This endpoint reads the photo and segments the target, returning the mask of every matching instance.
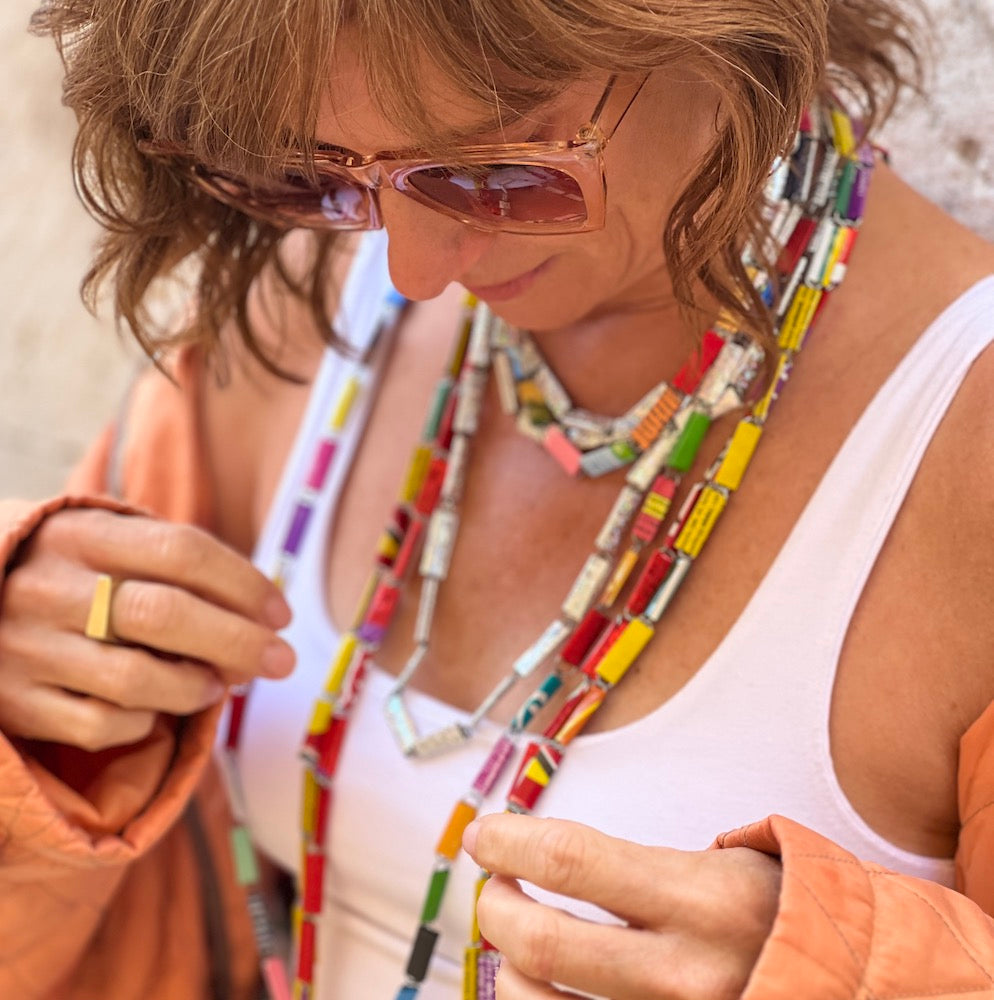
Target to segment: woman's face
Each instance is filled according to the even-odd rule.
[[[579,234],[540,236],[483,232],[437,213],[391,190],[380,192],[381,211],[388,235],[391,276],[400,293],[419,301],[437,296],[451,281],[461,283],[493,306],[495,312],[513,324],[540,331],[566,326],[592,314],[665,301],[669,291],[661,243],[666,218],[690,174],[713,139],[718,103],[714,88],[688,73],[680,80],[673,70],[657,71],[648,80],[604,152],[608,188],[606,224],[602,230]],[[484,124],[490,110],[471,105],[447,80],[427,75],[431,85],[424,97],[427,112],[455,129],[466,129],[466,142],[511,142],[568,139],[590,118],[608,78],[574,84],[553,101],[503,130]],[[348,58],[336,65],[318,121],[317,139],[364,153],[415,146],[413,138],[394,127],[375,109],[356,59]]]

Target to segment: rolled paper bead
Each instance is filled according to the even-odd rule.
[[[415,510],[426,517],[431,514],[437,503],[445,476],[447,467],[446,459],[439,457],[431,458],[422,486],[414,503]]]
[[[668,529],[664,543],[666,548],[671,548],[682,530],[698,497],[703,489],[703,483],[696,483],[691,489],[674,520]]]
[[[774,247],[784,246],[803,215],[803,207],[794,203],[784,202],[781,207],[782,211],[771,228],[771,235]],[[790,271],[790,267],[784,270]]]
[[[410,755],[417,741],[417,735],[412,721],[399,693],[389,697],[385,705],[388,724],[404,755]]]
[[[516,385],[516,391],[517,397],[521,405],[526,406],[534,405],[543,407],[548,411],[550,419],[552,415],[545,402],[543,394],[535,381],[529,378],[525,378],[518,381]]]
[[[555,741],[562,746],[566,746],[579,734],[602,704],[606,695],[605,688],[595,685],[588,689],[576,706],[570,716],[554,737]]]
[[[654,551],[649,558],[626,604],[625,610],[629,616],[636,617],[643,612],[669,572],[675,560],[675,555],[670,551],[663,549]]]
[[[230,835],[236,878],[240,885],[245,886],[259,884],[259,871],[254,848],[249,833],[244,826],[238,825],[231,828]]]
[[[427,645],[430,640],[431,629],[441,581],[435,578],[429,577],[422,581],[418,610],[415,622],[414,639],[416,645]]]
[[[387,569],[391,567],[399,551],[401,544],[400,539],[387,528],[381,535],[377,543],[376,558],[377,563]]]
[[[856,146],[851,119],[841,111],[833,108],[830,112],[830,118],[833,130],[832,136],[835,149],[843,156],[850,156],[855,150]]]
[[[300,927],[297,952],[297,966],[296,975],[298,979],[310,984],[313,980],[313,970],[316,934],[316,926],[313,920],[305,917],[302,921]]]
[[[329,778],[335,775],[347,725],[347,719],[343,717],[334,717],[331,722],[327,732],[320,737],[320,748],[317,765],[318,774]]]
[[[337,447],[337,440],[330,438],[321,439],[315,454],[306,482],[307,488],[319,492],[323,487]]]
[[[815,182],[810,203],[810,207],[815,210],[820,211],[824,209],[833,193],[833,187],[839,162],[841,157],[837,149],[831,147],[825,150],[824,157]]]
[[[239,745],[241,731],[247,700],[246,693],[233,693],[229,700],[226,740],[227,748],[233,750]]]
[[[761,424],[765,422],[773,405],[777,400],[780,390],[789,377],[792,364],[789,353],[783,352],[778,358],[773,376],[765,393],[753,406],[752,413],[756,420]]]
[[[318,794],[322,787],[317,781],[310,767],[304,767],[303,800],[301,810],[301,828],[306,837],[313,842],[315,832],[318,807]]]
[[[496,987],[495,982],[500,963],[500,957],[498,953],[492,950],[482,950],[477,959],[477,976],[476,995],[472,1000],[496,1000]]]
[[[356,375],[351,375],[347,381],[337,402],[331,421],[331,428],[336,431],[341,431],[345,426],[361,386],[361,382]]]
[[[584,678],[566,698],[553,719],[546,726],[542,734],[546,741],[552,740],[557,732],[561,729],[588,688],[589,682]],[[520,764],[517,777],[520,777],[529,761],[538,751],[543,744],[542,742],[532,742],[528,746]]]
[[[609,608],[614,604],[638,562],[640,553],[638,549],[630,548],[621,556],[597,603],[601,606]]]
[[[333,697],[338,693],[358,646],[358,638],[354,633],[348,632],[341,637],[330,667],[324,686],[324,693]]]
[[[465,302],[458,333],[446,366],[446,373],[454,379],[458,376],[463,366],[469,341],[476,301],[475,297],[471,303],[468,296]]]
[[[582,472],[589,477],[597,477],[625,467],[637,458],[637,452],[627,441],[618,441],[585,453],[581,459],[580,466]]]
[[[322,907],[322,893],[326,861],[323,852],[317,851],[308,851],[305,856],[305,865],[303,881],[302,906],[304,914],[319,914]]]
[[[326,732],[330,724],[333,709],[333,705],[327,698],[322,695],[315,701],[308,727],[308,735],[321,735]]]
[[[570,626],[557,618],[549,625],[532,645],[516,658],[512,666],[514,673],[520,677],[527,677],[542,663],[558,649],[568,636],[571,630]]]
[[[543,363],[534,374],[533,379],[549,409],[557,419],[560,419],[573,408],[573,402],[566,390],[547,364]]]
[[[595,547],[602,552],[613,553],[619,546],[625,531],[643,502],[642,492],[626,484],[621,490],[595,539]]]
[[[278,956],[272,955],[261,958],[260,965],[262,974],[269,996],[269,1000],[291,1000],[291,993],[285,966],[283,962]]]
[[[788,158],[783,156],[778,156],[774,161],[764,193],[767,200],[771,203],[779,202],[782,198],[785,189],[790,166]]]
[[[840,249],[838,258],[835,263],[832,272],[828,277],[828,288],[834,288],[844,279],[847,269],[849,260],[858,235],[858,230],[850,227],[844,227],[844,241]]]
[[[711,419],[707,414],[699,412],[692,412],[688,419],[687,424],[679,438],[670,455],[668,461],[670,468],[680,472],[688,472],[693,465],[701,444],[711,424]]]
[[[750,418],[743,418],[737,425],[718,469],[713,478],[714,484],[733,492],[738,489],[755,451],[762,433],[762,426]]]
[[[479,869],[474,883],[472,912],[471,921],[471,930],[469,939],[472,945],[477,945],[484,944],[484,948],[490,946],[484,943],[479,929],[477,908],[480,896],[484,887],[489,880],[490,876],[485,870]]]
[[[464,435],[456,434],[453,438],[448,457],[448,462],[446,472],[441,489],[441,496],[443,503],[457,504],[462,497],[469,454],[469,439]]]
[[[477,957],[481,951],[480,946],[472,945],[466,948],[464,952],[463,983],[463,989],[462,1000],[477,1000]]]
[[[674,389],[667,386],[652,407],[645,415],[631,433],[632,438],[639,447],[644,449],[649,447],[676,412],[680,405],[682,398]]]
[[[562,424],[571,441],[583,450],[587,450],[607,444],[615,437],[614,427],[616,422],[612,419],[599,416],[581,408],[574,408],[562,417]]]
[[[602,589],[611,570],[611,561],[598,553],[589,556],[561,606],[563,615],[575,622],[580,622]]]
[[[401,502],[408,503],[413,502],[418,495],[425,478],[432,456],[432,450],[430,446],[421,444],[414,449],[405,478],[400,497]]]
[[[833,241],[823,269],[821,284],[823,288],[828,289],[834,287],[833,278],[837,267],[850,236],[853,231],[851,227],[839,224],[835,229]]]
[[[344,715],[348,713],[359,694],[364,680],[371,655],[369,650],[364,650],[360,657],[350,670],[343,685],[343,692],[340,700],[341,710]]]
[[[316,843],[324,844],[326,839],[332,794],[328,788],[318,785],[318,788],[314,811],[313,838]]]
[[[780,254],[777,267],[783,275],[793,273],[809,245],[818,225],[817,220],[799,216]]]
[[[422,553],[419,570],[422,576],[440,580],[445,579],[448,573],[459,528],[459,515],[454,509],[438,508],[432,514],[428,527],[425,545]]]
[[[487,381],[487,372],[471,368],[462,374],[452,427],[455,432],[470,435],[474,434],[477,429]]]
[[[811,257],[802,280],[807,284],[813,286],[822,286],[825,268],[839,227],[832,218],[824,218],[820,222],[811,243]]]
[[[407,964],[406,973],[411,979],[418,983],[422,982],[427,974],[433,952],[440,934],[436,931],[422,924],[418,929]],[[402,994],[398,994],[398,999]]]
[[[657,476],[643,502],[640,512],[633,525],[632,536],[647,545],[652,542],[669,511],[678,485],[676,478],[665,475]]]
[[[861,151],[861,159],[858,165],[847,210],[844,214],[847,219],[854,221],[860,220],[863,216],[873,169],[872,152],[868,154]]]
[[[627,623],[623,631],[598,665],[596,671],[598,678],[608,685],[613,686],[620,681],[631,665],[640,654],[654,634],[654,627],[640,619],[633,619]]]
[[[515,747],[514,742],[506,735],[502,735],[490,752],[486,760],[474,779],[471,787],[483,797],[489,795],[514,753]]]
[[[247,824],[247,808],[241,781],[241,772],[235,755],[232,751],[225,750],[219,754],[222,774],[228,798],[233,820],[237,823]]]
[[[418,986],[414,985],[402,985],[396,995],[395,1000],[416,1000],[418,992]]]
[[[491,351],[490,347],[491,339],[491,325],[493,321],[493,315],[489,307],[484,302],[479,302],[476,306],[473,315],[465,363],[479,369],[486,369],[490,366]]]
[[[724,339],[714,330],[709,330],[704,335],[699,346],[680,370],[672,382],[673,388],[689,395],[695,391],[707,371],[718,355],[724,343]]]
[[[539,747],[523,768],[519,780],[530,780],[543,787],[547,786],[562,760],[563,753],[547,744]],[[573,711],[572,716],[580,706],[586,703],[586,693]]]
[[[397,586],[383,580],[378,586],[372,600],[371,605],[367,613],[365,624],[384,630],[388,627],[396,610],[401,592]]]
[[[438,916],[451,869],[447,863],[435,867],[432,872],[420,915],[420,924],[431,924]]]
[[[475,805],[465,800],[460,800],[455,806],[436,846],[436,854],[448,858],[451,862],[455,860],[461,848],[463,833],[471,821],[476,817],[478,810]]]
[[[470,728],[460,723],[453,723],[418,739],[412,748],[411,753],[420,758],[430,758],[449,751],[466,743],[472,732]]]
[[[583,617],[582,621],[576,627],[559,654],[560,659],[572,667],[578,667],[606,627],[610,619],[596,608],[591,608]]]
[[[447,451],[450,447],[453,434],[454,419],[459,397],[465,388],[461,383],[453,387],[453,391],[449,394],[439,425],[435,440],[436,445],[443,451]]]
[[[554,671],[549,673],[540,685],[528,697],[508,724],[508,731],[514,733],[520,733],[529,725],[532,720],[545,706],[553,695],[558,691],[562,684],[562,679],[558,672]]]
[[[710,409],[735,379],[741,366],[746,353],[745,345],[729,339],[724,344],[718,356],[707,373],[703,378],[696,394],[697,401]]]
[[[403,541],[391,568],[393,578],[399,582],[405,577],[413,556],[416,551],[424,532],[425,522],[419,519],[415,519],[410,524],[405,532]]]
[[[290,555],[296,556],[305,533],[311,516],[313,512],[313,506],[303,501],[298,501],[295,507],[290,526],[282,545],[282,551]]]
[[[652,622],[658,622],[666,610],[685,578],[692,564],[692,560],[681,554],[676,557],[672,567],[661,585],[643,613],[642,617]]]
[[[529,405],[519,412],[515,421],[515,425],[519,433],[544,446],[545,434],[548,427],[551,422],[551,415],[544,407],[540,408],[544,413],[539,411],[539,409]]]
[[[778,321],[782,322],[788,311],[793,304],[795,296],[800,286],[802,277],[810,257],[810,253],[806,251],[802,256],[797,266],[788,277],[776,306],[775,314]]]
[[[797,351],[803,346],[803,342],[824,292],[821,288],[812,288],[803,284],[798,289],[781,327],[778,338],[778,344],[782,349]]]
[[[434,390],[422,434],[422,439],[425,444],[429,444],[434,441],[438,433],[440,423],[454,385],[453,378],[445,376],[437,382]]]
[[[579,448],[572,442],[557,424],[550,424],[546,429],[541,443],[549,453],[562,467],[569,475],[574,476],[580,471],[583,454]]]
[[[683,432],[691,413],[685,405],[679,410],[670,423],[648,450],[639,457],[626,477],[626,483],[642,491],[646,491],[666,464],[675,444]]]
[[[595,677],[598,665],[624,630],[625,626],[624,618],[615,621],[605,630],[597,643],[592,649],[582,666],[583,672],[589,677]]]
[[[256,888],[249,888],[246,895],[250,919],[253,927],[253,936],[258,944],[260,953],[264,955],[269,955],[275,952],[275,940],[265,901]]]
[[[493,356],[493,366],[495,374],[499,400],[503,412],[509,416],[514,416],[518,410],[518,398],[511,364],[506,354],[502,351],[497,351]]]
[[[515,377],[519,380],[531,378],[538,369],[544,364],[544,360],[530,336],[522,334],[519,338],[518,342],[509,353],[517,368]]]

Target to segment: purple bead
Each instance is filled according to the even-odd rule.
[[[306,482],[307,487],[314,490],[319,490],[323,487],[327,474],[336,451],[337,445],[336,440],[326,439],[321,441]]]
[[[368,623],[363,623],[356,632],[358,638],[365,643],[376,646],[381,642],[386,633],[386,627]]]
[[[305,532],[313,509],[309,504],[299,501],[296,507],[291,525],[283,545],[283,552],[290,555],[296,555]]]
[[[513,741],[504,734],[497,742],[473,782],[472,788],[483,796],[489,795],[514,752],[515,747]]]
[[[496,992],[495,981],[500,963],[500,953],[495,951],[483,951],[478,954],[477,977],[477,1000],[496,1000]]]

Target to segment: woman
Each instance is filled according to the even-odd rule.
[[[8,507],[0,630],[0,722],[4,735],[2,984],[22,996],[249,996],[257,958],[271,996],[290,995],[262,902],[268,877],[250,845],[301,883],[293,977],[300,997],[457,996],[468,937],[466,996],[489,996],[500,949],[499,997],[953,996],[994,989],[994,875],[990,860],[992,654],[989,423],[994,252],[911,192],[873,154],[836,100],[887,108],[907,31],[884,0],[803,4],[756,0],[685,4],[409,3],[228,5],[64,0],[38,15],[66,48],[68,101],[81,116],[82,188],[109,227],[93,279],[115,270],[118,310],[151,346],[140,305],[152,281],[191,254],[201,269],[194,318],[168,365],[175,383],[149,373],[70,486],[87,497]],[[225,687],[258,678],[249,699],[237,688],[220,740],[234,816],[234,861],[224,844],[230,819],[209,757]],[[491,877],[470,930],[475,871],[458,842]],[[380,222],[387,235],[341,239],[335,230]],[[350,348],[328,353],[326,315]],[[486,305],[468,315],[458,284]],[[289,606],[247,558],[278,579]],[[283,238],[294,222],[319,231]]]

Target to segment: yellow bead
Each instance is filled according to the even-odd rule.
[[[694,558],[699,554],[707,540],[727,502],[727,494],[708,484],[702,491],[674,544],[675,549]]]
[[[408,503],[413,502],[417,496],[423,483],[432,458],[432,448],[428,445],[422,444],[415,448],[408,470],[400,497],[401,502]]]
[[[321,735],[327,731],[332,715],[332,705],[328,700],[320,699],[315,703],[308,729],[309,735]]]
[[[353,375],[348,380],[337,403],[331,422],[331,428],[336,431],[340,431],[344,428],[360,387],[359,379]]]
[[[338,693],[354,655],[358,641],[356,635],[350,632],[345,634],[341,639],[326,680],[325,692],[333,697]]]
[[[545,403],[545,398],[537,385],[531,380],[524,380],[517,383],[517,395],[521,405],[526,406],[530,404],[538,405]]]
[[[654,628],[639,619],[632,619],[598,665],[596,674],[609,685],[614,685],[620,680],[654,634]]]
[[[642,507],[642,512],[650,516],[659,521],[663,520],[668,512],[671,504],[670,498],[665,497],[657,493],[649,493],[646,497]]]
[[[463,832],[477,814],[477,808],[464,801],[460,801],[456,805],[442,834],[436,847],[436,853],[455,861],[461,847]]]
[[[320,788],[309,768],[304,770],[304,788],[302,810],[302,828],[305,835],[312,837],[316,828],[316,822],[318,795]]]
[[[723,460],[714,478],[714,483],[733,492],[739,487],[757,446],[763,427],[745,418],[737,425]]]
[[[777,389],[788,366],[790,360],[782,353],[778,359],[776,369],[767,390],[759,401],[754,405],[752,413],[759,422],[764,421],[768,415],[769,409],[774,400]]]
[[[817,289],[802,285],[797,291],[781,327],[778,343],[780,347],[792,350],[799,350],[822,297],[824,293],[822,289]]]
[[[639,554],[635,549],[628,549],[622,556],[600,598],[597,604],[608,607],[614,604],[618,596],[638,562]]]
[[[847,116],[834,108],[831,112],[831,118],[834,135],[834,144],[838,152],[843,156],[849,156],[855,151],[855,139],[851,122]]]

